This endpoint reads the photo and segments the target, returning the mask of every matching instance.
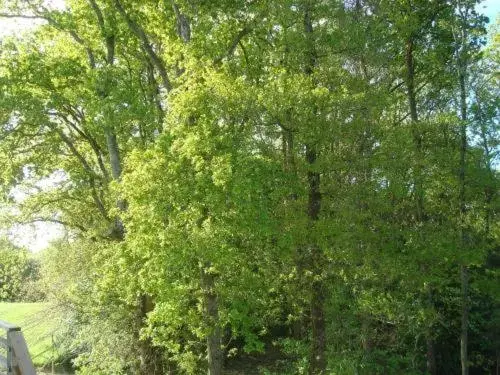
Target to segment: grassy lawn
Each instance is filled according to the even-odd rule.
[[[57,322],[56,315],[50,305],[45,303],[8,303],[0,302],[0,319],[20,326],[28,345],[33,361],[36,366],[41,366],[50,362],[54,354],[52,347],[52,332],[55,330]]]

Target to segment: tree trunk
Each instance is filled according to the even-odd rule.
[[[460,150],[460,160],[459,179],[460,189],[459,193],[460,209],[460,228],[462,253],[467,249],[466,216],[465,180],[467,139],[467,114],[465,64],[464,57],[459,56],[459,64],[460,104],[461,121],[460,132],[461,139]],[[468,354],[468,326],[469,322],[468,289],[468,273],[467,266],[462,264],[460,270],[462,307],[461,314],[460,354],[461,368],[462,375],[469,375]]]
[[[207,263],[201,271],[201,283],[203,291],[204,319],[210,330],[207,337],[208,375],[221,375],[223,367],[222,332],[220,325],[218,309],[218,299],[215,290],[215,276],[210,270],[211,264]]]
[[[326,374],[326,367],[327,363],[325,354],[326,350],[325,313],[325,285],[322,279],[323,267],[323,256],[322,249],[314,243],[314,239],[310,242],[312,273],[313,280],[312,284],[310,308],[312,331],[312,337],[310,357],[309,375],[319,375]],[[308,204],[307,213],[311,225],[318,221],[321,208],[320,174],[314,170],[318,152],[315,145],[311,144],[306,144],[306,159],[309,169],[307,174],[308,182]],[[304,30],[308,44],[305,69],[304,70],[305,74],[312,75],[317,62],[317,55],[314,42],[313,33],[313,25],[311,17],[311,10],[308,5],[305,10],[304,17]]]
[[[121,177],[121,170],[122,172],[120,157],[120,153],[116,135],[113,129],[109,128],[105,130],[105,134],[110,163],[112,174],[114,180],[119,181]]]
[[[437,373],[436,355],[435,350],[435,345],[434,340],[430,335],[426,335],[426,365],[428,373],[432,375],[436,375]]]
[[[431,374],[437,374],[436,356],[434,340],[430,337],[428,336],[426,339],[426,361],[427,371]]]
[[[426,361],[427,371],[432,375],[437,374],[436,354],[435,343],[431,333],[432,329],[432,326],[427,328],[430,330],[426,334]],[[427,285],[427,301],[429,308],[433,309],[434,307],[433,291],[430,285]]]
[[[109,157],[113,180],[118,181],[121,179],[121,166],[120,153],[116,135],[112,129],[105,129],[105,135]],[[113,226],[111,230],[111,237],[117,240],[122,241],[124,238],[125,233],[124,226],[122,221],[119,217],[115,217]],[[126,204],[124,200],[119,199],[116,204],[120,211],[126,211]]]
[[[294,180],[297,178],[297,171],[295,161],[294,135],[289,126],[290,121],[284,124],[280,124],[282,131],[282,141],[283,167],[284,171],[290,174]],[[297,271],[297,281],[296,286],[299,290],[303,290],[304,286],[304,279],[303,274],[305,269],[304,260],[304,251],[302,246],[297,246],[295,250],[295,257],[294,261]],[[303,340],[305,330],[304,328],[308,326],[308,316],[301,314],[291,323],[291,336],[297,340]],[[298,198],[297,193],[293,192],[287,199],[287,201],[294,202]],[[289,117],[287,113],[287,120]]]
[[[311,246],[312,271],[314,280],[312,284],[311,307],[312,341],[311,346],[309,375],[320,375],[326,373],[326,355],[325,357],[326,343],[324,307],[325,298],[324,291],[324,283],[321,279],[322,268],[322,264],[321,260],[322,256],[321,250],[314,242]],[[317,152],[314,146],[310,145],[306,145],[306,160],[309,166],[308,177],[309,190],[308,209],[308,214],[309,220],[313,223],[319,219],[319,214],[321,207],[320,178],[319,173],[312,171],[317,158]],[[306,74],[312,74],[314,66],[316,65],[316,52],[314,48],[312,37],[313,29],[309,8],[305,14],[304,23],[305,31],[310,43],[308,54],[309,61],[305,70]]]
[[[140,327],[144,327],[144,320],[147,316],[148,313],[154,309],[154,303],[151,296],[143,294],[138,303],[139,307],[137,317],[137,328],[135,332],[137,340],[140,359],[140,364],[139,371],[140,375],[164,375],[163,366],[164,361],[162,350],[154,346],[150,338],[140,338]]]
[[[462,300],[461,323],[460,348],[461,370],[462,375],[469,375],[468,354],[468,329],[469,317],[468,294],[468,270],[466,266],[462,265],[460,270],[461,276],[461,288]]]
[[[326,347],[325,319],[324,312],[325,297],[324,282],[322,279],[323,263],[323,255],[321,250],[317,245],[311,244],[311,261],[313,277],[311,300],[311,314],[312,336],[309,375],[320,375],[326,373],[326,359],[325,355]],[[313,223],[319,219],[319,213],[321,208],[320,175],[312,170],[316,161],[317,156],[316,152],[312,146],[306,145],[306,158],[310,169],[308,173],[309,192],[308,211],[309,220]]]
[[[407,42],[406,47],[405,60],[407,77],[406,78],[407,94],[410,113],[412,132],[416,155],[416,162],[414,174],[414,183],[416,206],[416,219],[420,224],[424,219],[424,199],[422,179],[422,171],[423,169],[421,164],[423,157],[423,151],[422,136],[418,125],[419,121],[414,80],[415,80],[414,55],[413,57],[414,47],[413,40],[410,38]]]
[[[412,128],[414,147],[415,145],[416,159],[414,177],[415,205],[416,213],[415,218],[418,225],[421,225],[425,221],[424,206],[424,196],[422,176],[423,170],[422,162],[423,160],[423,150],[422,137],[418,125],[419,121],[415,87],[415,76],[414,47],[413,37],[410,36],[406,43],[405,50],[406,80],[407,95],[410,112],[410,116]],[[436,375],[437,371],[434,340],[429,334],[426,338],[426,357],[427,371],[432,375]],[[433,308],[433,300],[431,295],[429,295],[429,305]]]
[[[324,306],[325,302],[324,283],[321,279],[317,281],[313,282],[312,290],[311,307],[312,342],[309,375],[319,375],[326,374],[326,367],[327,363],[325,354],[326,348],[326,336],[325,321]]]

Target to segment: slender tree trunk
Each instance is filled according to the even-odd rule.
[[[312,337],[310,357],[309,375],[319,375],[326,374],[326,353],[325,300],[325,286],[322,278],[322,274],[324,266],[322,249],[315,243],[314,238],[310,244],[310,251],[313,280],[312,284],[310,308],[312,331]],[[319,220],[319,215],[321,208],[320,174],[314,170],[318,152],[315,145],[311,144],[306,144],[306,160],[309,170],[307,174],[308,180],[308,207],[307,212],[309,220],[312,226]],[[306,75],[312,75],[317,62],[317,56],[313,34],[313,25],[311,17],[310,3],[306,7],[304,15],[304,30],[308,43],[306,65],[304,71]]]
[[[326,346],[325,320],[324,309],[325,296],[323,290],[323,283],[319,282],[313,283],[313,293],[311,305],[311,319],[313,340],[312,345],[312,353],[310,374],[324,374],[326,367],[326,358],[325,354]]]
[[[327,363],[325,354],[326,348],[326,334],[324,306],[325,302],[324,283],[321,279],[313,282],[312,288],[311,307],[312,342],[309,375],[315,375],[326,374],[326,367]]]
[[[113,180],[120,180],[122,168],[121,169],[120,153],[117,140],[117,137],[113,129],[107,128],[105,132],[106,141],[109,155],[109,159],[112,172]]]
[[[211,263],[207,262],[201,270],[201,284],[203,291],[204,319],[208,324],[210,331],[207,337],[207,349],[208,375],[221,375],[224,367],[224,353],[222,345],[223,330],[220,325],[219,312],[219,303],[216,291],[215,284],[216,276],[209,271],[211,267]],[[183,43],[188,44],[191,40],[191,29],[189,19],[180,10],[175,1],[170,1],[176,17],[177,29],[177,33]],[[204,210],[200,224],[208,216],[208,212]],[[179,74],[183,73],[182,69]]]
[[[466,82],[465,69],[466,63],[463,56],[459,56],[459,73],[460,95],[460,115],[461,119],[460,134],[461,141],[460,146],[460,158],[459,181],[460,221],[461,243],[462,251],[465,251],[467,247],[467,235],[465,226],[466,204],[465,190],[466,184],[465,178],[467,141],[467,115],[466,92]],[[460,268],[461,290],[462,307],[461,316],[460,355],[462,375],[469,375],[468,354],[468,326],[469,322],[468,285],[468,270],[466,265],[462,264]]]
[[[294,180],[297,178],[297,171],[295,163],[294,134],[289,127],[289,121],[285,124],[279,124],[282,128],[282,146],[284,171],[290,174]],[[297,269],[297,287],[301,290],[305,287],[303,273],[305,269],[304,258],[304,251],[302,246],[297,246],[295,250],[295,257],[294,262]],[[294,339],[301,340],[304,338],[304,328],[308,326],[308,317],[302,314],[292,322],[291,329],[291,334]],[[297,194],[294,192],[287,197],[287,201],[293,202],[297,200]]]
[[[427,371],[431,374],[437,374],[437,370],[436,355],[435,345],[433,337],[431,336],[431,332],[426,332],[426,361]],[[427,291],[428,295],[428,305],[432,308],[434,308],[433,298],[432,294],[432,290],[429,285]]]
[[[121,164],[120,153],[116,135],[112,129],[108,128],[105,131],[105,135],[109,157],[109,161],[111,168],[113,180],[118,181],[121,179]],[[115,217],[113,227],[111,231],[111,237],[121,241],[124,239],[125,232],[122,220],[118,217]],[[120,211],[126,211],[126,204],[124,200],[119,199],[116,204]]]
[[[296,170],[294,160],[293,133],[289,130],[283,129],[283,146],[284,170],[296,177]],[[295,250],[295,258],[294,262],[297,269],[297,286],[300,290],[303,286],[304,256],[301,246],[298,246]],[[301,314],[292,322],[291,329],[292,337],[297,340],[302,340],[304,335],[304,327],[307,326],[306,317]],[[293,193],[287,198],[292,202],[297,200],[297,194]]]
[[[366,314],[362,314],[359,318],[361,321],[361,346],[366,356],[367,355],[368,355],[372,349],[372,343],[371,338],[372,330],[370,326],[370,316]]]
[[[215,276],[210,271],[211,264],[207,262],[201,271],[201,278],[203,293],[204,315],[204,319],[208,324],[210,331],[207,337],[208,375],[221,375],[223,367],[222,333],[220,325],[218,307],[218,299],[215,290]]]
[[[423,151],[422,136],[418,125],[419,121],[415,87],[415,75],[414,46],[413,37],[411,35],[405,45],[406,84],[408,103],[409,105],[414,145],[416,153],[416,159],[414,169],[414,187],[416,207],[416,221],[418,225],[422,224],[425,220],[424,207],[424,196],[422,176],[423,170],[422,162],[423,160]],[[430,334],[426,332],[426,357],[427,371],[432,375],[437,375],[435,347],[434,341]],[[433,307],[433,300],[429,290],[428,299],[429,306]]]
[[[325,316],[324,310],[325,298],[325,287],[321,275],[323,268],[323,257],[322,250],[315,244],[311,244],[311,261],[313,276],[311,303],[311,314],[312,336],[309,375],[318,375],[326,373],[326,358],[325,353],[326,349]],[[310,169],[308,173],[309,192],[308,209],[308,217],[312,223],[316,222],[319,218],[319,214],[321,207],[320,178],[319,173],[312,171],[317,158],[317,154],[313,146],[308,145],[306,148],[306,158]]]
[[[466,266],[462,265],[460,270],[461,280],[462,305],[461,318],[461,324],[460,347],[460,355],[461,363],[462,375],[469,375],[468,354],[468,331],[469,317],[468,294],[468,270]]]
[[[284,132],[284,136],[286,140],[285,158],[286,168],[289,172],[295,175],[296,173],[295,159],[294,150],[294,138],[292,130],[285,130]]]
[[[172,7],[174,11],[176,17],[177,29],[177,33],[178,35],[184,43],[189,43],[191,39],[191,29],[190,24],[188,19],[180,10],[178,6],[175,2],[176,1],[172,1]]]
[[[416,154],[416,159],[414,177],[414,184],[416,204],[416,218],[417,222],[423,222],[424,218],[424,199],[422,179],[422,164],[423,153],[422,136],[420,133],[415,87],[415,80],[414,55],[413,57],[414,49],[413,41],[411,37],[407,42],[406,49],[405,59],[407,76],[406,81],[408,102],[410,110],[410,114],[413,138]]]

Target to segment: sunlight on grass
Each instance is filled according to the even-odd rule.
[[[50,362],[55,354],[52,343],[52,335],[55,330],[57,322],[56,312],[50,304],[44,303],[10,303],[0,302],[0,319],[20,326],[27,342],[33,361],[36,366],[41,366]]]

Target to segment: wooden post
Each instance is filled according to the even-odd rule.
[[[0,329],[6,332],[6,338],[0,338],[0,346],[4,347],[6,351],[6,356],[0,356],[0,367],[5,368],[7,372],[7,375],[14,375],[14,365],[15,359],[14,361],[13,351],[10,338],[10,332],[20,331],[20,327],[4,321],[0,320]]]
[[[23,335],[20,331],[13,331],[8,333],[8,336],[10,336],[10,340],[13,353],[13,357],[16,363],[14,365],[14,370],[18,371],[19,375],[37,375]]]
[[[7,368],[7,375],[37,375],[27,347],[26,342],[22,333],[20,327],[0,320],[0,329],[6,330],[6,338],[0,338],[0,345],[5,347],[8,355],[5,357],[0,356],[0,366]]]
[[[7,364],[6,362],[7,368],[7,375],[13,375],[13,369],[14,365],[12,345],[11,344],[10,338],[8,332],[7,333],[6,343],[7,349],[6,347],[7,355]]]

